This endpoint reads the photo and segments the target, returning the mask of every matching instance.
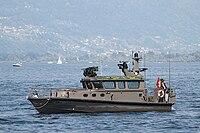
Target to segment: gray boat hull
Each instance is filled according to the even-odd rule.
[[[146,103],[126,102],[106,101],[89,100],[75,99],[70,99],[52,98],[48,99],[42,98],[29,98],[28,100],[30,101],[39,113],[43,113],[47,114],[54,113],[73,113],[78,112],[91,113],[110,112],[120,112],[147,111],[171,111],[173,103],[150,103],[144,102]]]

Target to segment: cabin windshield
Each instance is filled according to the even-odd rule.
[[[103,84],[106,90],[107,89],[115,89],[116,88],[115,83],[114,81],[104,81]]]
[[[140,84],[140,82],[138,81],[128,81],[128,88],[131,89],[138,89]]]
[[[86,82],[86,85],[88,89],[92,89],[93,88],[91,82]]]
[[[82,82],[82,84],[83,88],[86,88],[85,82]]]
[[[118,84],[118,88],[121,89],[125,89],[125,82],[123,81],[119,81]]]
[[[97,81],[95,81],[94,83],[93,81],[94,88],[103,88],[103,86],[101,82]]]

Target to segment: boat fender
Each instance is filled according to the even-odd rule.
[[[163,90],[159,90],[158,92],[158,96],[161,98],[165,97],[164,96],[164,91]]]

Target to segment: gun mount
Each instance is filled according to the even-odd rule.
[[[83,75],[86,77],[93,77],[97,76],[96,72],[98,71],[98,67],[89,67],[81,70],[84,70]]]

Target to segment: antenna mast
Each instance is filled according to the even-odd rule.
[[[145,87],[146,89],[146,71],[144,71],[144,75]],[[143,64],[145,69],[146,65],[145,62],[146,64],[145,57],[145,51],[144,54],[144,63]]]
[[[170,87],[170,64],[171,66],[170,59],[170,49],[169,51],[169,57],[168,55],[169,60],[168,58],[169,64],[169,89]]]

